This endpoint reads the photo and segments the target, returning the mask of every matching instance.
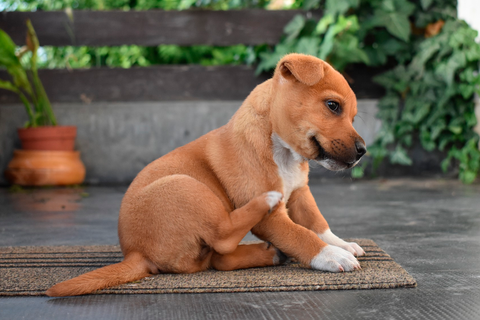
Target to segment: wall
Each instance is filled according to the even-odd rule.
[[[78,129],[76,148],[81,151],[81,157],[87,169],[86,184],[129,183],[142,168],[150,162],[174,149],[191,141],[210,131],[227,123],[237,109],[241,105],[241,101],[204,101],[202,102],[146,102],[124,103],[55,103],[53,106],[60,123],[66,125],[76,125]],[[14,148],[19,148],[20,144],[15,130],[27,120],[23,105],[0,105],[0,171],[4,171],[13,153]],[[372,141],[381,124],[375,119],[376,107],[376,100],[358,100],[358,115],[354,125],[369,145]],[[332,175],[319,168],[313,168],[313,175]],[[0,184],[7,184],[5,178],[1,175]],[[348,172],[334,177],[349,176]]]

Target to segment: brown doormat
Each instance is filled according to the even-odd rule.
[[[402,287],[416,287],[416,281],[386,253],[371,240],[363,239],[354,239],[366,252],[366,256],[359,258],[362,270],[343,273],[333,273],[317,271],[301,267],[298,263],[291,263],[281,266],[240,270],[226,272],[210,270],[193,274],[164,274],[152,276],[139,281],[114,287],[96,292],[100,294],[169,293],[241,292],[288,291],[395,288]],[[122,255],[118,246],[58,246],[54,247],[0,247],[0,296],[29,296],[44,295],[45,290],[54,284],[106,265],[116,263],[122,260]]]

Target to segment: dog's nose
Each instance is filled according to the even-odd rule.
[[[356,141],[355,144],[356,149],[357,153],[356,158],[357,161],[365,154],[367,150],[365,145],[364,143],[360,141]]]

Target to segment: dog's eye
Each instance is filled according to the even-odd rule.
[[[328,100],[326,103],[327,107],[332,111],[334,112],[338,112],[340,107],[338,103],[336,101]]]

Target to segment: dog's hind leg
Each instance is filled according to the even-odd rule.
[[[282,194],[274,191],[267,192],[254,198],[245,205],[230,212],[224,205],[220,199],[207,185],[192,177],[181,174],[177,174],[161,178],[133,194],[126,195],[120,214],[119,225],[120,241],[124,254],[135,251],[141,253],[158,268],[159,272],[190,273],[207,269],[210,264],[210,259],[214,252],[221,254],[228,254],[234,252],[242,239],[251,229],[269,214],[282,201]]]
[[[264,243],[246,244],[239,245],[232,253],[222,255],[215,252],[212,256],[211,261],[211,265],[215,270],[227,271],[257,267],[261,267],[277,265],[284,263],[288,257],[268,242],[262,242]]]
[[[218,210],[212,215],[213,219],[216,223],[213,233],[210,233],[210,237],[204,239],[214,250],[217,253],[223,255],[232,253],[236,250],[239,243],[249,231],[280,203],[283,197],[281,193],[274,191],[270,191],[254,198],[245,205],[229,213],[223,210]]]

